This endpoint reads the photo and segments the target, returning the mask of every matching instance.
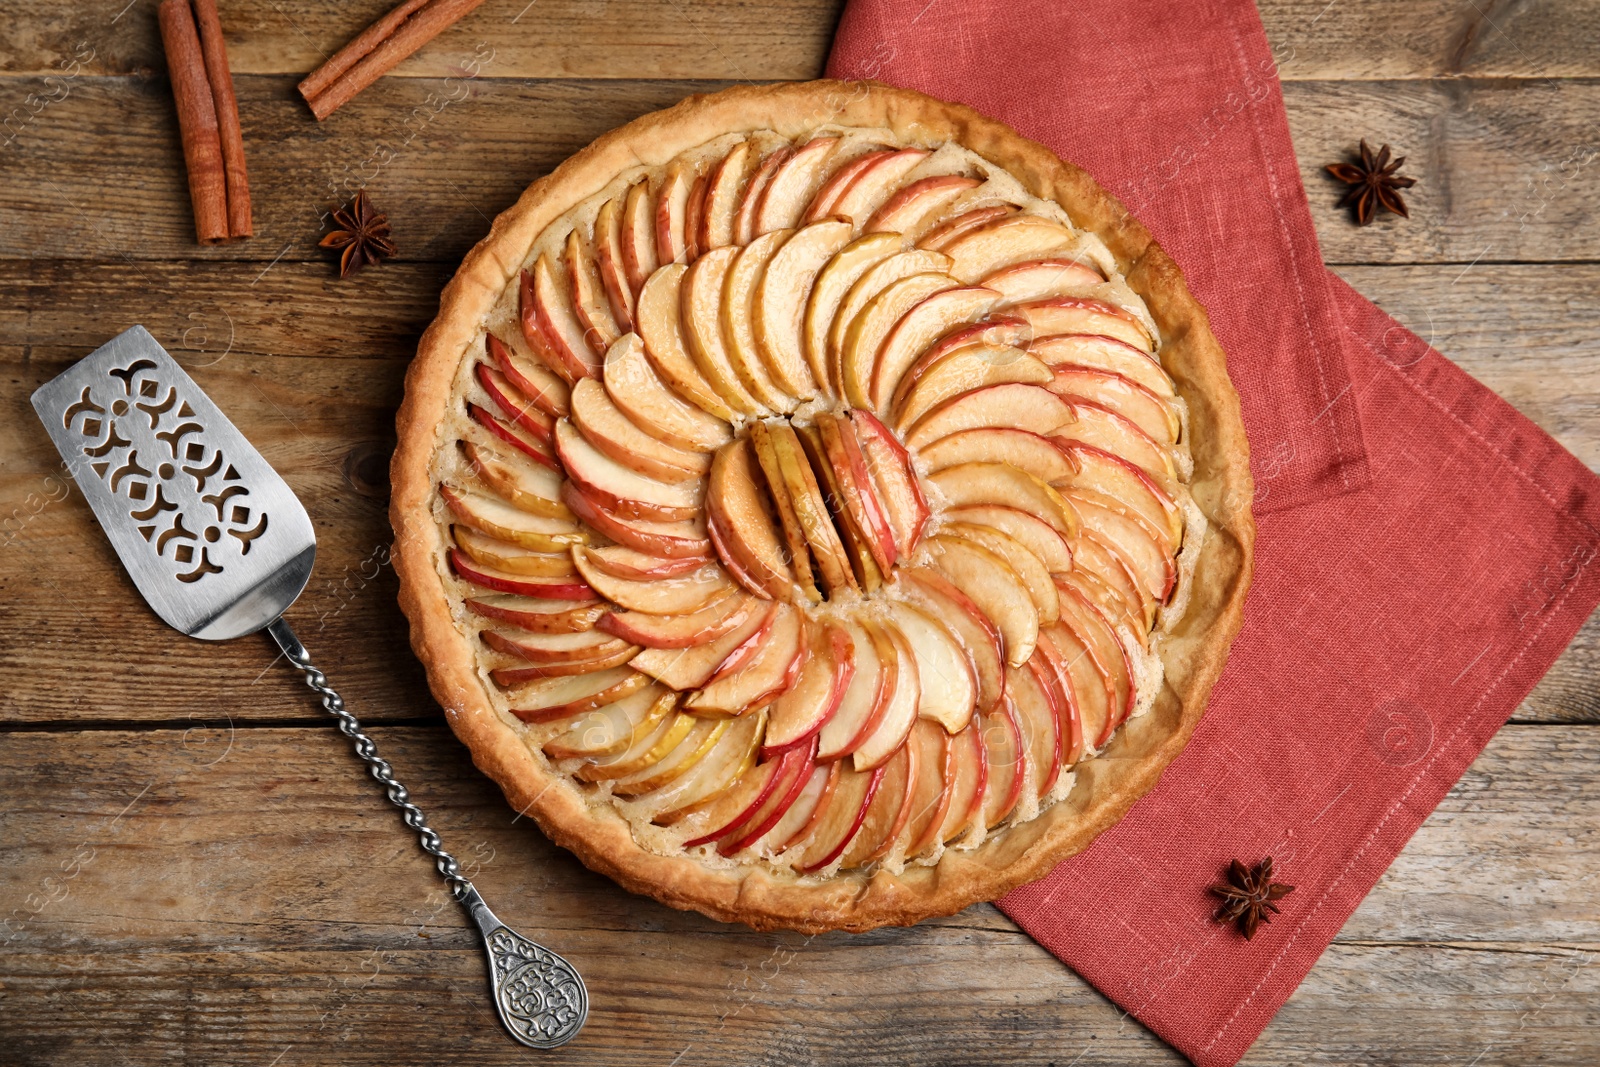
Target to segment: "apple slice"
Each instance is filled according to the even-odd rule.
[[[1098,534],[1103,542],[1125,562],[1143,591],[1158,602],[1165,602],[1176,581],[1176,564],[1159,531],[1132,513],[1122,510],[1113,500],[1085,490],[1073,489],[1064,494],[1081,516],[1084,528]]]
[[[687,451],[709,451],[730,440],[733,435],[727,422],[686,402],[664,384],[648,360],[643,342],[637,335],[629,334],[620,339],[607,353],[602,380],[612,402],[641,429],[667,444]]]
[[[583,523],[613,541],[649,554],[678,558],[690,557],[709,558],[713,550],[703,523],[693,521],[666,523],[622,518],[586,496],[574,483],[568,482],[562,488],[562,499]]]
[[[984,718],[983,738],[988,771],[982,818],[987,829],[992,829],[1004,821],[1015,809],[1025,782],[1026,747],[1022,738],[1015,710],[1010,700],[1005,700],[997,713]]]
[[[901,595],[940,621],[955,634],[968,660],[977,683],[976,705],[979,711],[991,711],[1003,696],[1006,686],[1004,644],[998,629],[973,601],[940,574],[926,567],[916,567],[901,572],[902,581],[898,588]]]
[[[1172,552],[1181,541],[1183,528],[1183,515],[1165,489],[1147,472],[1132,462],[1090,445],[1075,443],[1068,449],[1078,463],[1079,472],[1065,483],[1073,488],[1088,490],[1117,501],[1165,535],[1168,550]]]
[[[933,471],[971,462],[996,462],[1016,467],[1049,484],[1070,481],[1078,471],[1071,451],[1036,433],[1016,429],[991,427],[958,432],[931,442],[919,450],[918,458],[928,470]]]
[[[596,623],[599,629],[645,648],[658,649],[684,649],[704,645],[732,631],[763,608],[763,603],[757,598],[740,593],[718,600],[696,612],[685,615],[665,616],[642,612],[610,611]]]
[[[882,766],[904,743],[916,721],[924,693],[924,687],[918,672],[916,655],[896,624],[883,620],[869,632],[877,643],[875,651],[881,665],[892,661],[896,664],[892,690],[872,730],[853,751],[851,758],[854,769],[861,771]]]
[[[1002,463],[968,463],[942,469],[929,476],[929,482],[938,488],[949,508],[961,507],[969,505],[994,505],[1015,507],[1042,520],[1069,539],[1076,535],[1077,517],[1073,506],[1063,494],[1026,471]]]
[[[1123,341],[1147,353],[1154,352],[1154,345],[1147,329],[1131,312],[1102,300],[1075,296],[1059,296],[1015,305],[1011,310],[1026,317],[1032,326],[1036,337],[1061,334],[1088,334],[1101,335]]]
[[[735,626],[718,637],[685,647],[647,648],[631,661],[632,666],[676,690],[692,690],[706,684],[736,655],[748,659],[748,650],[761,646],[777,619],[772,605],[764,604],[747,615]]]
[[[940,247],[953,261],[952,274],[965,283],[972,284],[1004,267],[1015,264],[1069,254],[1078,243],[1077,237],[1065,226],[1042,215],[1020,214],[1009,216],[964,232]]]
[[[512,574],[541,578],[558,578],[577,579],[577,573],[568,550],[552,553],[536,552],[486,536],[466,526],[453,525],[452,536],[459,548],[474,562],[486,567]]]
[[[1131,715],[1137,699],[1136,682],[1127,651],[1112,625],[1096,605],[1074,585],[1062,584],[1062,623],[1072,631],[1079,641],[1091,650],[1097,663],[1104,669],[1108,690],[1112,694],[1111,713],[1114,728],[1121,725]]]
[[[722,294],[722,334],[731,364],[745,388],[772,411],[785,413],[793,410],[799,402],[798,398],[787,393],[777,385],[769,372],[757,340],[755,295],[771,260],[791,235],[791,231],[781,230],[762,235],[744,247],[727,273]]]
[[[1082,723],[1085,741],[1097,751],[1108,742],[1116,725],[1115,691],[1113,682],[1106,668],[1099,662],[1093,649],[1087,645],[1068,627],[1059,624],[1041,631],[1040,645],[1056,651],[1052,658],[1060,678],[1064,668],[1065,680],[1070,687]]]
[[[1081,715],[1076,702],[1076,697],[1069,683],[1066,665],[1051,658],[1059,655],[1048,642],[1042,642],[1026,666],[1027,672],[1046,696],[1057,722],[1057,738],[1062,769],[1069,769],[1084,758],[1088,751]]]
[[[775,607],[777,615],[767,639],[741,668],[731,673],[715,676],[686,700],[686,707],[700,713],[744,714],[767,705],[787,691],[794,684],[805,653],[805,634],[800,613],[785,605]]]
[[[856,514],[847,507],[838,472],[841,468],[842,457],[831,458],[823,442],[820,426],[824,420],[836,418],[830,413],[817,412],[814,425],[797,428],[796,432],[812,471],[816,478],[828,513],[842,543],[847,564],[851,571],[855,585],[861,592],[870,595],[877,592],[884,584],[884,575],[873,556],[873,550],[868,546],[869,538]]]
[[[1060,256],[1011,263],[984,275],[980,283],[1001,293],[1002,306],[1066,295],[1075,289],[1083,289],[1101,284],[1106,280],[1094,267],[1065,256]]]
[[[891,603],[890,610],[893,622],[913,654],[921,689],[918,712],[921,717],[937,722],[950,734],[958,733],[971,720],[978,693],[976,672],[962,644],[948,626],[913,603],[903,601]]]
[[[892,698],[895,686],[897,661],[880,661],[878,648],[893,652],[892,645],[883,636],[874,637],[873,632],[857,622],[847,621],[843,625],[851,641],[853,666],[849,683],[842,694],[836,712],[822,727],[817,758],[823,761],[834,760],[852,753],[873,732]]]
[[[826,867],[839,858],[858,831],[883,777],[883,771],[881,767],[866,773],[842,767],[834,792],[808,836],[794,847],[800,850],[795,862],[795,869],[802,873],[811,873]]]
[[[831,468],[842,510],[850,519],[881,576],[891,574],[897,555],[893,531],[880,501],[864,456],[851,428],[837,416],[828,412],[817,412],[815,423],[827,466]]]
[[[773,856],[804,835],[826,799],[830,798],[839,773],[839,764],[812,765],[798,793],[784,813],[762,837],[748,846],[761,856]]]
[[[622,699],[652,684],[648,676],[625,666],[576,676],[542,679],[519,686],[507,693],[507,700],[512,706],[510,713],[525,722],[542,723],[575,716]]]
[[[707,174],[702,173],[697,175],[689,191],[684,218],[685,262],[692,263],[710,248],[700,246],[700,238],[703,228],[703,219],[709,178]]]
[[[965,234],[1017,214],[1019,209],[1009,203],[992,203],[973,207],[944,221],[924,234],[917,242],[917,247],[933,251],[940,251]]]
[[[940,253],[916,250],[895,253],[879,259],[861,273],[839,301],[827,334],[826,347],[827,367],[837,395],[844,396],[843,351],[847,332],[863,309],[885,290],[903,279],[923,274],[943,274],[950,261]]]
[[[653,763],[613,782],[612,795],[623,797],[633,797],[657,790],[687,774],[713,749],[732,725],[731,721],[694,720],[690,728],[672,749]]]
[[[919,720],[908,740],[907,748],[914,751],[915,773],[908,784],[908,816],[888,854],[893,855],[895,848],[907,860],[920,856],[932,847],[948,806],[951,792],[947,782],[947,770],[950,757],[951,737],[932,721]]]
[[[545,343],[543,351],[553,357],[553,369],[570,383],[587,376],[598,375],[604,350],[591,345],[566,296],[567,289],[555,280],[548,254],[542,254],[533,266],[531,290],[535,323]]]
[[[486,334],[486,350],[494,365],[520,396],[527,398],[540,410],[553,418],[567,414],[568,408],[569,387],[565,381],[542,365],[517,354],[494,334]]]
[[[817,191],[802,217],[802,222],[809,223],[835,214],[834,206],[853,180],[866,168],[882,158],[894,154],[892,148],[869,151],[837,167]]]
[[[881,342],[871,374],[870,400],[878,411],[885,412],[902,378],[927,348],[937,339],[962,326],[983,318],[991,308],[998,294],[982,287],[968,286],[937,291],[906,311]]]
[[[941,527],[941,534],[964,539],[980,545],[1003,559],[1022,580],[1029,597],[1038,613],[1041,625],[1053,624],[1059,617],[1059,596],[1049,570],[1041,559],[1020,542],[994,527],[950,522]]]
[[[563,252],[563,264],[572,287],[573,309],[585,340],[593,353],[602,354],[620,335],[593,259],[579,231],[575,229],[569,233]]]
[[[802,328],[802,349],[813,377],[825,392],[837,393],[838,384],[832,372],[828,352],[828,335],[841,306],[852,286],[870,269],[901,250],[904,243],[897,233],[875,233],[858,237],[836,252],[817,273],[807,298]]]
[[[1039,631],[1038,612],[1023,581],[1002,557],[971,541],[935,535],[926,543],[930,562],[934,568],[973,601],[1001,634],[1008,664],[1017,667],[1031,656]]]
[[[698,241],[701,254],[732,244],[735,238],[734,222],[739,205],[739,195],[750,153],[750,143],[741,140],[733,146],[708,174],[704,208],[701,215],[701,227]]]
[[[706,497],[710,528],[716,531],[723,558],[733,563],[753,587],[751,591],[771,598],[786,599],[793,596],[796,576],[780,539],[781,534],[762,485],[753,449],[747,439],[739,439],[721,448],[713,461]]]
[[[655,245],[658,261],[662,263],[688,263],[690,258],[688,254],[687,217],[689,197],[696,175],[680,161],[675,161],[668,166],[661,188],[656,195],[655,214]]]
[[[670,753],[696,728],[697,721],[694,717],[678,712],[665,716],[656,727],[615,757],[595,762],[580,768],[576,773],[578,778],[589,782],[612,781],[630,776],[659,764]]]
[[[947,844],[953,843],[971,830],[981,817],[988,784],[988,763],[981,733],[983,720],[977,718],[967,729],[950,739],[950,752],[946,780],[950,795],[936,838]]]
[[[569,601],[592,601],[598,599],[593,591],[582,579],[571,577],[539,578],[500,571],[476,562],[458,549],[450,549],[449,556],[452,570],[463,580],[495,591],[538,599]]]
[[[1170,451],[1153,439],[1125,416],[1093,402],[1078,400],[1071,403],[1077,417],[1075,422],[1058,430],[1054,436],[1063,443],[1077,442],[1090,445],[1128,460],[1144,470],[1169,481],[1175,479],[1175,467]]]
[[[1081,590],[1110,615],[1121,620],[1144,648],[1148,648],[1149,633],[1159,603],[1140,588],[1126,564],[1091,530],[1083,530],[1074,546],[1074,570],[1060,577]]]
[[[859,172],[834,203],[832,213],[851,220],[858,229],[865,225],[900,186],[906,176],[931,154],[928,150],[917,148],[906,148],[876,158]]]
[[[961,431],[989,427],[1020,429],[1047,436],[1072,424],[1076,416],[1071,405],[1044,387],[1020,383],[1010,383],[984,387],[945,402],[923,416],[906,434],[905,445],[915,450],[930,442]]]
[[[940,338],[920,355],[906,376],[914,377],[919,367],[931,366],[950,352],[973,345],[987,345],[1027,349],[1033,337],[1031,328],[1024,317],[992,313],[984,320],[954,330]]]
[[[633,658],[641,649],[623,642],[608,642],[604,651],[595,651],[592,655],[580,656],[575,653],[565,656],[545,655],[535,662],[529,653],[540,651],[506,632],[483,631],[482,636],[486,644],[496,651],[527,661],[524,665],[497,668],[490,671],[492,679],[500,686],[507,687],[541,678],[573,676],[621,666]],[[526,635],[530,637],[555,637],[566,638],[587,636],[586,635]]]
[[[857,589],[850,563],[820,490],[815,474],[793,427],[785,422],[768,424],[767,435],[774,449],[778,467],[806,545],[822,581],[825,593],[831,598]]]
[[[725,283],[731,268],[742,253],[736,247],[725,247],[708,253],[690,265],[683,278],[681,317],[688,350],[695,365],[714,391],[733,409],[745,414],[767,415],[772,409],[744,386],[725,341],[723,324]]]
[[[629,281],[623,254],[621,198],[607,201],[598,211],[594,225],[595,258],[601,285],[620,335],[633,331],[634,291]]]
[[[654,204],[647,178],[630,187],[626,195],[620,221],[620,239],[623,265],[629,289],[637,301],[645,284],[660,264],[655,241]]]
[[[676,578],[697,570],[703,564],[692,558],[676,558],[655,556],[623,545],[608,545],[588,548],[586,555],[590,563],[604,573],[619,578],[635,580]]]
[[[672,823],[682,823],[691,837],[684,841],[682,848],[689,849],[713,842],[746,822],[770,798],[778,783],[778,772],[785,766],[781,759],[751,765],[729,788],[696,807],[675,813]]]
[[[1042,799],[1049,795],[1059,780],[1065,751],[1061,719],[1054,701],[1033,670],[1025,668],[1009,668],[1007,676],[1007,693],[1013,707],[1037,798]]]
[[[501,453],[463,438],[458,444],[468,466],[483,482],[516,508],[536,515],[573,521],[574,515],[559,499],[561,476],[554,470],[517,453]]]
[[[749,244],[762,232],[758,227],[758,212],[763,195],[776,170],[793,152],[792,148],[785,146],[777,149],[765,157],[756,166],[744,188],[735,217],[733,243],[743,246]]]
[[[475,376],[491,400],[515,426],[543,445],[549,445],[552,439],[554,419],[518,390],[502,375],[485,363],[478,363],[475,367]]]
[[[892,411],[895,428],[902,433],[933,409],[950,400],[986,387],[1008,384],[1050,385],[1052,378],[1051,371],[1035,358],[1016,348],[974,345],[951,352],[924,370],[893,405],[884,404],[886,414]]]
[[[802,347],[802,327],[807,300],[816,277],[825,264],[851,240],[854,231],[848,222],[833,218],[817,221],[795,231],[771,257],[753,295],[754,331],[758,349],[773,381],[782,389],[795,397],[811,397],[819,388]]]
[[[775,168],[761,195],[756,211],[754,230],[755,235],[798,226],[802,215],[829,173],[831,160],[838,143],[838,137],[814,138],[787,155]]]
[[[568,545],[585,543],[588,536],[569,520],[539,516],[515,508],[496,497],[442,484],[440,493],[450,511],[465,524],[491,537],[540,552],[563,551]]]
[[[654,732],[675,704],[672,695],[657,686],[650,686],[619,701],[595,709],[582,715],[564,732],[545,742],[542,747],[548,757],[558,760],[580,758],[606,760],[618,757],[637,740]]]
[[[720,836],[718,843],[718,853],[724,856],[732,856],[759,841],[782,819],[799,797],[810,779],[814,766],[810,746],[789,750],[779,757],[774,786],[765,801],[744,821]]]
[[[841,626],[829,625],[824,634],[810,644],[816,651],[803,662],[795,685],[772,705],[767,733],[763,743],[763,755],[773,755],[794,746],[813,741],[818,733],[835,714],[854,674],[855,664],[854,646],[849,632]]]
[[[957,283],[947,274],[930,272],[902,278],[890,284],[870,300],[857,314],[843,333],[839,355],[840,380],[844,398],[855,408],[874,409],[872,382],[885,342],[901,320],[917,306],[935,295],[955,288]]]
[[[1016,508],[991,504],[987,505],[971,505],[947,509],[943,514],[944,519],[953,524],[969,524],[996,529],[1019,542],[1038,558],[1052,575],[1069,572],[1074,565],[1070,542],[1060,531],[1033,515]]]
[[[725,793],[754,766],[764,718],[759,714],[739,719],[721,721],[728,728],[694,768],[658,789],[631,799],[630,809],[649,817],[659,824],[669,825],[682,817],[684,810],[704,804]]]
[[[620,517],[671,521],[691,518],[698,515],[704,486],[700,480],[672,483],[655,480],[620,464],[590,444],[566,418],[557,422],[555,436],[556,452],[570,480],[588,496]]]
[[[910,556],[919,542],[931,513],[906,449],[874,415],[862,410],[852,410],[850,414],[850,426],[894,535],[897,556]]]
[[[710,456],[704,452],[681,449],[661,441],[645,432],[612,401],[604,386],[598,380],[584,379],[573,389],[571,403],[571,421],[589,443],[612,460],[648,478],[669,483],[691,482],[705,475],[710,468]]]
[[[1054,380],[1049,388],[1073,401],[1087,400],[1120,414],[1134,423],[1147,435],[1160,444],[1170,445],[1176,441],[1181,427],[1177,410],[1153,392],[1122,375],[1094,368],[1068,364],[1053,367]]]
[[[841,869],[851,869],[877,860],[889,851],[911,815],[911,806],[915,800],[913,786],[919,769],[917,764],[921,749],[908,743],[899,748],[882,769],[883,776],[862,821],[861,826],[840,858]]]
[[[683,278],[688,268],[682,264],[669,264],[652,274],[639,295],[637,310],[637,325],[648,359],[663,383],[703,411],[724,420],[731,420],[734,413],[710,385],[689,354],[681,320]]]
[[[491,595],[465,599],[466,607],[478,615],[537,633],[570,633],[591,629],[606,613],[606,606],[598,602],[586,603],[510,595]]]
[[[553,470],[559,470],[559,465],[548,442],[537,438],[521,427],[514,424],[505,422],[488,409],[480,405],[469,402],[468,409],[470,417],[491,436],[513,447],[531,459]]]
[[[939,216],[961,195],[981,184],[977,179],[960,175],[939,175],[921,179],[904,186],[894,193],[869,219],[865,228],[867,232],[913,233],[926,220]]]
[[[750,425],[748,440],[754,457],[762,472],[767,495],[772,502],[778,530],[783,535],[785,550],[784,556],[794,575],[795,583],[805,600],[815,604],[822,601],[822,591],[808,544],[806,532],[788,482],[783,473],[784,464],[779,456],[771,425],[765,422],[755,422]]]
[[[734,592],[734,588],[725,571],[715,563],[709,563],[688,574],[677,577],[634,580],[614,576],[597,567],[583,546],[574,546],[573,557],[577,569],[595,592],[625,610],[646,612],[659,615],[687,615],[702,609]]]
[[[1175,395],[1174,384],[1154,356],[1122,341],[1098,335],[1072,334],[1047,336],[1035,339],[1029,347],[1031,352],[1048,365],[1073,365],[1089,367],[1121,375],[1131,380],[1160,397],[1169,399]]]

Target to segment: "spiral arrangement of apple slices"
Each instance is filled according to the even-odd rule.
[[[1074,765],[1103,749],[1121,723],[1147,706],[1161,675],[1152,645],[1179,580],[1186,529],[1194,540],[1182,403],[1157,357],[1154,326],[1101,243],[1004,173],[959,146],[898,147],[860,132],[839,131],[794,144],[767,133],[728,138],[619,184],[550,225],[463,375],[464,417],[438,486],[463,621],[481,638],[483,669],[537,752],[629,820],[641,845],[816,874],[880,863],[898,871],[1035,815],[1070,790]]]

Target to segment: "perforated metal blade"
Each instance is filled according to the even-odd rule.
[[[135,325],[35,391],[32,405],[139,591],[164,622],[192,637],[222,641],[262,629],[294,602],[310,576],[315,556],[314,530],[294,492],[146,329]]]

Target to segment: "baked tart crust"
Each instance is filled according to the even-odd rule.
[[[421,340],[397,419],[399,442],[393,461],[391,510],[401,605],[411,623],[412,644],[453,729],[518,812],[531,816],[552,840],[625,887],[671,905],[761,929],[860,930],[948,914],[1042,876],[1117,822],[1183,748],[1199,720],[1238,628],[1251,573],[1254,532],[1247,442],[1222,351],[1177,267],[1140,223],[1081,170],[1012,130],[965,107],[876,83],[816,82],[733,89],[684,101],[608,133],[529,187],[471,252],[442,294],[440,312]],[[623,176],[658,167],[734,134],[803,146],[818,131],[876,130],[891,147],[958,145],[1016,180],[1027,194],[1063,209],[1072,226],[1099,239],[1098,253],[1136,296],[1159,340],[1158,358],[1181,402],[1186,526],[1177,593],[1157,618],[1153,648],[1160,679],[1095,757],[1076,763],[1033,817],[994,825],[975,847],[935,849],[933,863],[872,863],[841,870],[835,860],[804,876],[774,862],[726,860],[703,848],[688,850],[644,836],[607,792],[587,786],[533,746],[494,681],[476,627],[462,623],[462,584],[452,572],[451,516],[439,489],[460,440],[464,366],[483,358],[486,331],[504,323],[507,292],[515,293],[548,226],[594,202]]]

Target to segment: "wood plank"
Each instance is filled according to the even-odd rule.
[[[285,1050],[309,1060],[502,1062],[513,1056],[482,1002],[482,960],[427,865],[332,730],[210,730],[0,734],[0,795],[13,797],[0,838],[0,915],[6,916],[5,1039],[38,1063],[270,1062]],[[595,1012],[577,1050],[611,1064],[661,1064],[692,1049],[692,1063],[961,1062],[974,1041],[1004,1049],[1007,1063],[1066,1063],[1090,1050],[1096,1063],[1181,1062],[986,904],[947,919],[855,937],[760,934],[660,907],[588,872],[515,817],[442,729],[380,728],[376,739],[500,914],[577,961],[590,987]],[[1502,731],[1404,852],[1247,1059],[1248,1064],[1372,1061],[1587,1064],[1593,1052],[1592,1010],[1600,988],[1600,905],[1591,889],[1600,865],[1600,732],[1584,727],[1510,727]]]
[[[539,0],[493,0],[396,69],[395,77],[446,77],[483,42],[494,50],[484,74],[499,77],[805,79],[819,75],[843,0],[696,0],[692,7],[675,0]],[[1600,5],[1591,0],[1571,3],[1472,4],[1454,0],[1343,0],[1264,0],[1258,7],[1286,79],[1403,79],[1461,75],[1516,78],[1593,77],[1600,71]],[[115,19],[121,0],[81,10],[40,0],[21,0],[9,6],[12,30],[0,45],[0,73],[41,75],[69,69],[75,55],[87,74],[124,74],[163,67],[153,18],[140,9]],[[232,65],[237,73],[303,75],[390,6],[389,0],[240,0],[223,11]]]
[[[324,230],[321,216],[365,182],[378,206],[390,214],[403,261],[457,261],[526,185],[607,129],[718,82],[648,81],[566,82],[505,80],[450,87],[431,79],[386,79],[320,128],[304,111],[286,105],[292,78],[245,75],[237,81],[252,170],[257,238],[207,249],[195,245],[171,102],[163,86],[130,78],[84,78],[82,87],[39,113],[0,157],[0,258],[32,258],[44,250],[61,259],[327,260],[315,244]],[[1290,82],[1285,88],[1291,127],[1325,256],[1330,263],[1600,261],[1600,150],[1592,142],[1592,117],[1600,107],[1600,82]],[[1342,188],[1321,170],[1325,163],[1344,157],[1361,137],[1395,145],[1420,183],[1408,196],[1413,216],[1358,228],[1333,206]],[[41,84],[15,78],[14,89]]]

